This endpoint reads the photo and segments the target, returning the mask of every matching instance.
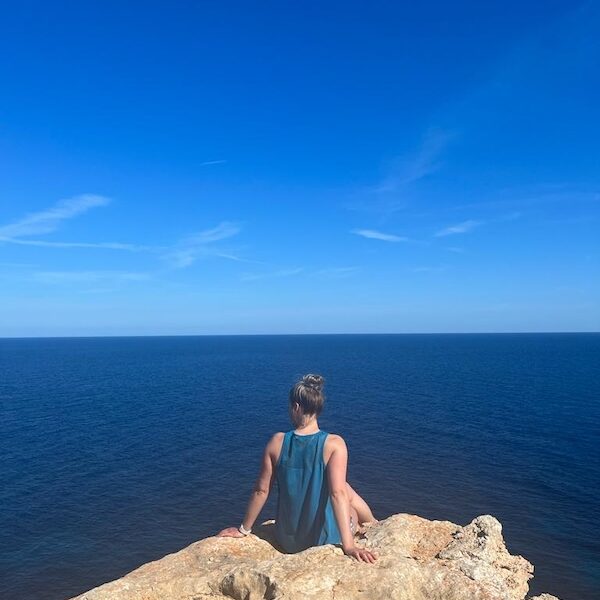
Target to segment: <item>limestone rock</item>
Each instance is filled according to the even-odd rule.
[[[312,548],[298,554],[283,554],[275,547],[273,521],[266,522],[247,538],[229,538],[211,537],[194,543],[180,551],[144,565],[125,576],[80,595],[75,600],[211,600],[224,599],[247,600],[524,600],[534,568],[524,557],[510,555],[506,549],[499,522],[490,515],[480,516],[464,527],[445,521],[430,521],[413,515],[398,514],[368,526],[357,537],[357,544],[375,551],[379,557],[375,564],[359,563],[345,556],[339,547],[331,545]],[[545,594],[536,600],[558,600]]]

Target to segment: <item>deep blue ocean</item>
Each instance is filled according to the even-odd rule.
[[[118,577],[143,564],[240,522],[258,469],[263,446],[274,431],[291,429],[287,416],[288,388],[305,372],[324,374],[327,398],[320,428],[345,436],[349,450],[349,481],[372,506],[378,519],[400,511],[465,524],[479,514],[492,514],[502,522],[507,545],[512,554],[522,554],[536,566],[531,592],[549,592],[565,600],[600,598],[600,512],[598,500],[600,477],[600,334],[488,334],[480,335],[346,335],[27,339],[0,339],[0,598],[61,600]],[[273,518],[275,503],[271,497],[261,518]]]

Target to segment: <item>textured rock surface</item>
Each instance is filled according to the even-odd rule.
[[[413,515],[398,514],[370,526],[357,536],[357,544],[375,550],[380,557],[374,565],[357,562],[343,555],[340,548],[331,545],[313,548],[297,554],[282,554],[274,546],[272,521],[254,530],[258,533],[242,539],[211,537],[194,543],[183,550],[142,566],[124,577],[77,596],[77,600],[202,600],[232,598],[238,600],[520,600],[525,598],[533,571],[532,565],[523,557],[510,555],[505,547],[500,524],[494,517],[486,515],[475,518],[469,525],[463,527],[447,521],[430,521]],[[544,594],[536,600],[555,600],[553,596]]]

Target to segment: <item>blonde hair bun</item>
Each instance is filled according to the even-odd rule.
[[[325,397],[322,390],[325,380],[321,375],[313,374],[305,374],[291,389],[289,395],[290,408],[296,406],[297,413],[291,419],[298,428],[304,420],[305,416],[314,415],[319,416],[323,408]]]
[[[303,376],[302,381],[303,384],[316,390],[320,392],[324,386],[325,380],[323,376],[316,374],[307,374]]]

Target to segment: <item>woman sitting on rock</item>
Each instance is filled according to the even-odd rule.
[[[358,560],[371,563],[377,559],[373,552],[355,546],[354,535],[357,525],[376,521],[368,505],[346,481],[347,449],[343,437],[320,430],[317,421],[324,405],[323,376],[308,374],[293,386],[289,395],[289,414],[295,429],[274,434],[265,448],[259,477],[250,498],[245,516],[239,528],[231,527],[220,532],[218,536],[243,537],[249,534],[267,499],[273,483],[277,481],[279,492],[275,533],[278,543],[285,552],[294,553],[313,546],[340,543],[345,554]]]

